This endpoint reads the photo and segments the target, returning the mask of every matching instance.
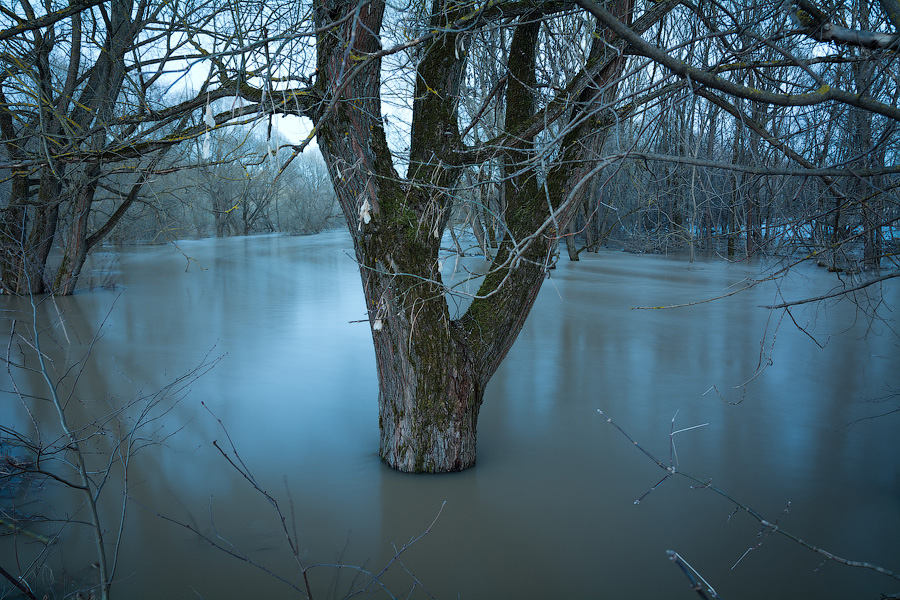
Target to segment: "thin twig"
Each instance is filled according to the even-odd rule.
[[[704,480],[679,470],[678,472],[672,467],[667,467],[645,450],[617,424],[602,411],[598,409],[598,413],[605,417],[607,421],[617,429],[636,447],[655,462],[659,467],[670,472],[656,486],[673,474],[682,476],[698,484],[698,488],[711,490],[736,506],[735,510],[743,511],[759,522],[770,533],[779,533],[803,547],[808,549],[822,556],[826,559],[843,565],[871,570],[896,580],[900,580],[900,574],[869,562],[846,559],[815,545],[780,527],[777,521],[773,523],[764,518],[759,512],[736,499],[723,490],[711,484],[711,480]]]
[[[220,551],[230,556],[253,566],[286,585],[299,592],[304,593],[303,589],[297,586],[297,585],[251,559],[237,549],[223,538],[217,535],[222,542],[228,543],[231,548],[225,546],[203,533],[191,525],[176,520],[160,513],[150,508],[130,495],[129,499],[158,518],[183,528],[198,536],[199,538]]]
[[[701,598],[708,600],[706,593],[707,591],[716,600],[722,600],[711,585],[705,580],[699,572],[688,563],[681,555],[676,552],[671,550],[666,551],[668,558],[675,563],[682,571],[686,576],[690,582],[692,589],[696,591]],[[705,592],[700,582],[707,587]]]
[[[37,600],[37,599],[33,592],[21,581],[8,572],[0,566],[0,575],[1,575],[8,580],[17,588],[31,600]]]
[[[255,490],[265,497],[276,513],[280,520],[283,534],[285,538],[299,570],[306,589],[306,597],[312,599],[311,585],[308,579],[307,568],[303,564],[300,558],[299,548],[295,539],[291,536],[286,519],[275,498],[263,489],[257,482],[239,454],[224,424],[205,403],[201,402],[202,406],[215,418],[227,439],[235,458],[234,460],[218,445],[217,441],[213,440],[213,445],[220,453],[251,485]]]
[[[846,295],[863,289],[880,282],[900,276],[900,272],[896,272],[877,277],[852,287],[814,297],[772,305],[761,306],[761,308],[772,310],[821,301]]]

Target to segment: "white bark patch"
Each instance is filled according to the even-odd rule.
[[[366,198],[360,208],[359,215],[359,230],[361,231],[364,224],[367,225],[371,220],[371,206],[367,198]]]

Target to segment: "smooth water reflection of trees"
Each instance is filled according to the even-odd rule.
[[[584,597],[602,587],[618,597],[691,593],[681,575],[664,557],[673,548],[702,570],[725,598],[874,596],[891,590],[890,582],[820,561],[816,556],[770,536],[733,571],[729,569],[757,539],[758,525],[731,513],[731,505],[673,479],[633,505],[660,477],[659,470],[595,413],[602,408],[653,454],[667,458],[670,421],[678,411],[677,425],[710,424],[677,438],[681,469],[707,478],[774,520],[791,503],[780,525],[844,556],[895,565],[897,454],[892,417],[847,425],[882,409],[866,401],[897,387],[895,339],[877,322],[867,333],[850,304],[795,309],[795,317],[827,344],[821,349],[789,322],[758,308],[775,295],[771,284],[719,302],[670,311],[629,310],[632,306],[702,300],[759,273],[759,266],[606,252],[555,269],[530,321],[491,386],[480,426],[483,441],[476,470],[435,479],[404,476],[384,468],[372,446],[378,435],[374,388],[376,376],[367,327],[357,322],[365,311],[345,233],[304,238],[268,237],[185,242],[181,253],[170,247],[137,248],[120,253],[122,286],[57,300],[72,345],[66,352],[72,361],[105,321],[76,396],[88,406],[158,388],[208,355],[222,360],[166,415],[161,432],[179,432],[136,457],[130,472],[130,493],[139,503],[210,533],[211,527],[281,573],[293,572],[274,517],[210,444],[225,439],[200,401],[222,420],[249,469],[296,519],[305,561],[381,565],[391,556],[390,542],[402,544],[429,524],[444,500],[447,504],[432,532],[404,560],[436,596]],[[282,593],[278,583],[213,553],[190,534],[160,521],[152,512],[131,506],[121,561],[128,576],[113,587],[129,597],[165,597],[194,587],[204,593]],[[782,288],[786,295],[812,293],[829,280],[812,266]],[[57,324],[47,331],[62,340],[58,314],[51,304],[42,304],[40,318]],[[28,416],[6,404],[3,423],[26,423]],[[761,350],[773,363],[742,389],[733,389],[756,374]],[[19,383],[40,390],[40,382],[26,377]],[[399,572],[386,579],[407,586]],[[71,553],[77,539],[61,546]]]

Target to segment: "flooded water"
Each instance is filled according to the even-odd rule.
[[[834,554],[900,571],[900,413],[865,419],[898,408],[900,385],[897,283],[885,288],[884,322],[868,320],[865,312],[849,302],[793,308],[793,319],[758,306],[825,293],[835,284],[834,275],[803,264],[777,286],[768,282],[723,300],[670,310],[630,310],[634,307],[692,303],[727,293],[761,275],[761,265],[600,252],[577,263],[561,262],[542,291],[522,334],[488,388],[478,427],[478,466],[461,474],[410,476],[389,470],[377,459],[377,383],[369,329],[359,279],[347,234],[332,232],[312,237],[264,237],[193,241],[95,256],[96,280],[120,283],[38,305],[43,348],[59,373],[91,352],[68,404],[73,419],[85,424],[131,399],[145,397],[208,361],[213,368],[154,408],[145,435],[160,442],[134,452],[127,469],[129,502],[112,595],[127,599],[297,597],[290,587],[248,562],[214,549],[202,537],[157,515],[187,524],[231,551],[300,586],[300,580],[279,519],[268,502],[215,448],[234,449],[259,486],[279,502],[304,564],[343,563],[378,573],[402,545],[431,528],[380,579],[396,596],[449,598],[693,598],[688,579],[665,554],[677,550],[725,599],[872,598],[900,591],[900,580],[830,562],[779,535],[759,535],[759,524],[728,501],[676,474],[635,504],[666,473],[596,412],[601,409],[646,450],[668,465],[670,430],[708,424],[675,435],[678,469],[717,486],[779,526]],[[91,546],[70,524],[37,576],[42,585],[90,576]],[[359,571],[319,567],[308,572],[317,597],[344,597]],[[50,484],[30,495],[27,509],[64,519],[80,505]],[[0,563],[9,572],[24,568],[41,546],[0,537]],[[6,382],[0,412],[1,424],[31,435],[31,419]],[[102,505],[111,548],[121,510],[122,486],[118,470]],[[61,435],[47,401],[29,402],[48,439]],[[17,371],[12,374],[20,392],[47,396],[47,388],[38,377]],[[2,297],[6,320],[28,318],[22,302]],[[60,388],[66,398],[73,386],[76,367]]]

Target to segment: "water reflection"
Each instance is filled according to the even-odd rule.
[[[95,412],[107,397],[129,398],[160,387],[210,358],[220,360],[168,413],[163,430],[179,433],[136,457],[129,475],[130,492],[142,505],[234,543],[254,559],[296,582],[278,518],[211,445],[227,441],[220,419],[247,467],[295,521],[305,563],[345,561],[376,570],[404,543],[423,531],[447,501],[431,533],[404,555],[404,563],[438,598],[692,597],[685,579],[664,555],[674,548],[701,570],[724,598],[871,597],[897,589],[887,580],[822,562],[816,556],[772,536],[733,570],[729,569],[758,539],[758,525],[706,491],[689,489],[684,480],[668,481],[637,507],[632,502],[663,476],[660,470],[595,413],[601,407],[653,453],[668,461],[668,431],[674,414],[680,427],[709,422],[708,426],[676,437],[681,468],[713,480],[774,520],[791,501],[781,524],[812,541],[849,557],[900,568],[900,451],[896,443],[897,417],[847,424],[884,408],[863,401],[900,387],[897,341],[878,323],[868,334],[851,305],[794,309],[794,317],[827,346],[819,348],[790,322],[757,307],[777,299],[775,286],[761,285],[726,300],[675,310],[634,310],[630,307],[694,302],[725,293],[759,275],[759,266],[604,253],[555,269],[519,339],[489,387],[479,426],[478,467],[457,475],[421,477],[396,474],[377,460],[377,386],[371,342],[364,305],[348,236],[335,232],[307,238],[273,237],[208,240],[125,250],[118,255],[122,284],[117,290],[96,290],[56,301],[63,319],[47,332],[62,343],[56,361],[80,359],[95,333],[100,332],[76,396]],[[285,595],[289,589],[252,567],[212,551],[200,538],[135,506],[129,514],[118,594],[131,598]],[[801,267],[780,291],[789,299],[827,290],[831,277],[812,267]],[[351,577],[323,569],[312,573],[320,589],[347,589]],[[0,414],[3,422],[26,428],[28,418],[7,393]],[[399,594],[411,581],[396,566],[384,578]],[[38,307],[42,322],[59,320],[50,303]],[[22,375],[20,385],[41,389],[39,380]],[[887,291],[889,307],[899,301],[897,285]],[[479,269],[476,257],[464,266]]]

